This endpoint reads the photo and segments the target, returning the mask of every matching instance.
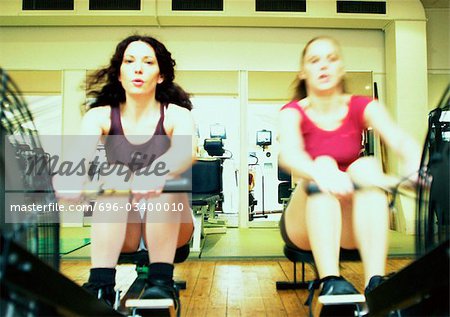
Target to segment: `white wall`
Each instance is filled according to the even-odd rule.
[[[442,96],[444,90],[450,82],[450,8],[445,9],[443,8],[435,9],[426,9],[426,15],[428,20],[427,27],[428,77],[428,102],[429,110],[434,109]]]
[[[353,70],[372,70],[376,72],[384,72],[384,51],[383,32],[374,30],[341,30],[319,29],[269,28],[169,27],[163,28],[100,27],[0,27],[0,41],[1,45],[0,56],[2,67],[6,69],[93,69],[107,63],[117,42],[128,35],[136,32],[150,34],[162,40],[173,54],[178,64],[178,69],[197,70],[297,70],[300,51],[306,42],[314,36],[325,34],[336,37],[342,44],[348,69]]]
[[[426,9],[426,15],[428,20],[427,27],[427,40],[428,62],[428,68],[430,71],[434,70],[438,70],[450,72],[450,9],[439,8],[441,9]]]
[[[3,68],[13,70],[63,70],[64,94],[71,98],[64,98],[64,116],[75,119],[66,122],[64,129],[65,133],[75,133],[79,119],[74,115],[83,99],[83,92],[78,89],[85,70],[95,69],[108,63],[117,43],[126,36],[138,32],[152,35],[161,40],[168,48],[177,62],[177,70],[224,70],[247,71],[297,71],[299,67],[299,56],[304,45],[313,37],[319,35],[329,35],[338,39],[341,43],[348,70],[367,70],[379,74],[384,74],[384,33],[380,30],[320,29],[294,28],[248,28],[226,27],[164,27],[160,28],[150,27],[0,27],[0,60]],[[227,194],[228,200],[224,208],[229,212],[235,211],[238,205],[236,190]],[[242,157],[247,155],[246,151],[234,151],[235,157]],[[228,182],[233,182],[232,167],[227,175],[231,175]],[[246,83],[241,83],[240,93],[244,92]],[[246,208],[240,211],[246,213]]]

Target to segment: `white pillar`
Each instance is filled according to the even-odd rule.
[[[386,102],[389,111],[399,126],[415,139],[419,144],[423,144],[426,133],[428,108],[427,63],[426,21],[410,21],[402,20],[392,22],[385,30],[386,68]],[[414,232],[414,224],[415,208],[413,199],[401,198],[401,204],[398,208],[402,215],[399,220],[402,224],[400,230],[409,233]],[[401,170],[401,166],[393,152],[389,150],[388,154],[389,172],[397,175]]]
[[[85,101],[86,94],[82,87],[86,78],[86,70],[65,70],[63,73],[63,110],[62,127],[63,135],[75,135],[79,134],[82,115],[81,110],[82,105]]]
[[[80,133],[81,117],[82,119],[81,111],[81,107],[85,100],[85,92],[82,86],[86,77],[86,70],[65,70],[63,73],[63,99],[62,122],[62,135],[65,136],[77,135]],[[73,227],[79,227],[83,226],[83,221],[84,215],[82,211],[79,212],[61,213],[61,220],[62,226]],[[63,142],[62,154],[67,150],[63,146],[70,146]]]
[[[248,88],[248,71],[239,71],[239,89],[240,111],[240,152],[239,175],[239,228],[248,228],[248,159],[247,120]]]

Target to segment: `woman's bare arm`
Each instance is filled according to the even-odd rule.
[[[411,175],[418,171],[420,162],[421,151],[419,146],[415,140],[402,130],[392,119],[388,113],[384,105],[375,100],[368,104],[364,113],[364,117],[366,124],[374,129],[374,130],[388,146],[391,149],[399,156],[404,164],[402,174],[406,176]]]

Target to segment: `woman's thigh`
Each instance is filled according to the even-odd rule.
[[[180,247],[190,242],[194,229],[193,213],[189,203],[189,198],[187,194],[164,194],[157,199],[151,201],[150,208],[166,210],[160,212],[166,214],[160,214],[161,218],[156,214],[153,216],[147,217],[147,221],[144,225],[143,233],[145,237],[144,241],[147,241],[146,232],[147,226],[151,230],[152,223],[158,224],[163,223],[167,223],[167,239],[171,239],[172,237],[177,236],[177,247]],[[173,227],[178,227],[178,233],[171,231]]]
[[[361,157],[352,163],[347,170],[347,172],[350,176],[353,182],[360,186],[368,186],[375,185],[384,186],[389,179],[383,172],[382,168],[379,162],[373,157]]]
[[[292,194],[288,205],[284,211],[282,216],[283,218],[280,224],[283,238],[285,239],[287,244],[292,244],[301,249],[306,250],[310,250],[311,248],[309,242],[308,233],[306,223],[306,202],[308,197],[304,189],[304,182],[302,181],[298,183],[298,184]]]
[[[354,182],[358,185],[362,187],[355,192],[351,200],[341,202],[343,225],[341,243],[342,247],[347,248],[356,248],[357,246],[354,234],[354,221],[353,217],[355,205],[356,203],[356,208],[363,208],[362,211],[366,208],[367,204],[371,206],[379,206],[384,209],[386,204],[386,195],[380,190],[370,186],[376,185],[383,186],[387,179],[382,170],[380,163],[373,157],[361,157],[350,165],[347,171]]]
[[[299,184],[292,195],[290,202],[283,215],[284,220],[280,223],[285,228],[281,228],[284,238],[288,244],[293,244],[297,247],[304,250],[311,250],[306,221],[307,195],[303,188],[303,184]],[[339,200],[341,211],[342,220],[341,239],[341,247],[348,249],[355,249],[356,245],[353,230],[352,211],[353,200],[351,197]]]

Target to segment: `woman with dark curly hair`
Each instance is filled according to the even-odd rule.
[[[142,235],[149,252],[150,263],[147,287],[143,298],[172,298],[175,303],[175,309],[179,308],[178,292],[173,281],[173,265],[176,249],[189,243],[193,230],[193,222],[187,194],[163,194],[162,190],[166,177],[176,177],[191,166],[195,151],[194,124],[190,111],[192,107],[188,94],[180,87],[173,82],[175,62],[164,45],[152,37],[133,35],[121,41],[118,45],[108,67],[98,70],[88,80],[88,95],[96,98],[83,118],[81,135],[96,137],[83,146],[87,151],[94,152],[99,139],[104,143],[107,161],[111,164],[119,164],[126,167],[132,174],[131,178],[122,182],[116,177],[109,186],[116,189],[130,188],[131,193],[130,197],[98,197],[97,204],[112,201],[120,206],[133,206],[130,213],[123,212],[119,221],[102,221],[94,210],[91,232],[91,258],[92,266],[88,283],[83,286],[95,294],[101,290],[101,297],[111,304],[114,303],[115,269],[120,253],[137,251],[140,246]],[[177,212],[151,217],[149,209],[141,224],[142,206],[157,206],[177,206]],[[149,175],[144,170],[157,161],[167,164],[166,175],[158,177]],[[188,153],[180,153],[180,143],[187,141],[183,136],[188,136],[192,143],[192,147],[188,143]],[[87,179],[81,179],[79,184],[82,189]],[[139,220],[131,220],[134,215]]]
[[[124,62],[130,63],[124,60],[124,54],[130,43],[140,41],[148,44],[153,50],[159,69],[160,76],[165,79],[157,84],[155,92],[155,99],[161,103],[172,103],[178,106],[191,110],[192,105],[186,92],[174,82],[176,62],[172,59],[171,54],[163,44],[154,38],[145,36],[134,35],[125,39],[118,44],[108,67],[99,70],[89,77],[88,84],[88,95],[95,98],[94,102],[90,104],[90,108],[105,106],[117,107],[122,103],[126,101],[126,92],[120,80],[120,73]]]

